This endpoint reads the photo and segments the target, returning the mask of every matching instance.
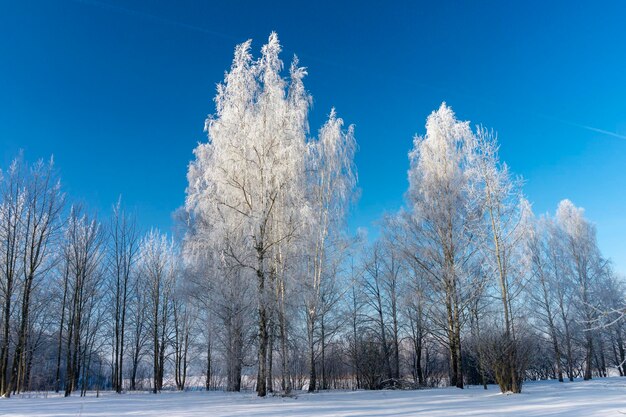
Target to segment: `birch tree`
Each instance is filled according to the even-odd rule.
[[[153,381],[152,392],[155,394],[161,391],[163,386],[166,350],[168,345],[173,292],[177,277],[177,253],[173,242],[166,236],[155,230],[151,230],[142,240],[140,247],[140,260],[139,273],[144,281],[143,286],[147,292],[147,300],[150,313],[148,319],[150,329],[149,332],[152,344],[152,359]]]
[[[0,201],[0,243],[2,251],[2,279],[1,283],[2,297],[2,335],[0,351],[0,396],[10,396],[11,389],[10,384],[9,362],[11,343],[11,318],[14,313],[18,282],[20,252],[20,248],[23,237],[20,223],[25,209],[26,196],[24,190],[24,181],[23,174],[18,160],[15,160],[0,179],[2,197]]]
[[[565,278],[571,280],[576,289],[576,300],[578,320],[584,330],[585,350],[585,359],[584,380],[592,379],[592,366],[594,331],[594,323],[597,318],[597,301],[593,299],[597,288],[596,284],[603,272],[605,262],[601,257],[597,245],[595,228],[584,216],[584,210],[577,207],[569,200],[564,200],[559,203],[556,215],[557,223],[561,229],[565,245],[564,246],[568,261]]]
[[[172,310],[174,335],[173,339],[174,357],[174,376],[176,388],[181,391],[185,389],[187,380],[187,375],[189,368],[190,347],[193,340],[192,330],[195,324],[197,316],[194,306],[191,302],[191,298],[188,293],[189,289],[184,285],[184,281],[180,280],[174,289],[173,294]]]
[[[333,108],[327,121],[320,130],[317,140],[309,144],[308,175],[308,209],[311,215],[307,219],[307,234],[305,238],[305,246],[309,255],[306,260],[307,265],[304,297],[305,297],[310,374],[309,391],[315,391],[317,384],[315,361],[316,349],[315,342],[320,310],[320,305],[324,286],[323,279],[331,275],[325,273],[328,265],[333,263],[332,255],[341,256],[340,246],[341,228],[348,205],[351,201],[356,181],[356,173],[353,160],[355,149],[354,128],[350,125],[347,130],[343,129],[344,121],[337,116]]]
[[[446,334],[450,365],[450,384],[463,389],[461,334],[464,295],[462,284],[468,273],[468,262],[474,253],[471,230],[472,222],[475,222],[475,212],[468,194],[468,148],[473,136],[468,122],[458,122],[451,108],[444,104],[429,116],[426,123],[426,136],[415,138],[413,148],[409,155],[411,167],[408,173],[409,179],[408,202],[410,206],[412,234],[415,238],[412,259],[422,270],[432,289],[445,309]]]
[[[42,159],[30,167],[20,156],[13,161],[0,186],[0,245],[4,254],[1,285],[3,296],[3,307],[2,338],[0,350],[0,395],[8,396],[13,392],[20,391],[27,373],[28,355],[31,348],[29,340],[31,320],[30,316],[33,303],[33,294],[43,278],[53,266],[55,258],[52,252],[53,241],[58,237],[61,225],[60,216],[64,201],[64,196],[60,190],[60,183],[56,176],[52,159],[46,164]],[[15,319],[17,330],[12,362],[9,369],[9,360],[11,316]]]
[[[551,341],[558,380],[563,383],[562,350],[560,332],[558,326],[558,307],[555,288],[559,285],[556,279],[558,277],[559,259],[554,256],[558,252],[551,246],[550,235],[555,226],[552,220],[548,216],[537,219],[533,217],[531,221],[531,227],[527,235],[526,248],[529,266],[531,283],[528,288],[533,305],[537,307],[534,312],[545,325]]]
[[[67,264],[67,273],[65,277],[68,281],[65,285],[67,289],[67,320],[65,396],[70,396],[72,392],[80,388],[79,384],[82,376],[85,383],[87,365],[85,360],[92,344],[95,327],[92,320],[96,314],[96,303],[101,296],[99,292],[103,274],[103,235],[100,223],[86,214],[79,207],[72,207],[65,233],[64,260]]]
[[[385,376],[387,380],[391,380],[395,376],[392,370],[391,357],[391,347],[387,337],[389,337],[388,326],[387,302],[385,295],[385,280],[384,259],[385,255],[381,242],[376,242],[369,251],[366,256],[366,260],[364,266],[364,275],[362,283],[367,302],[372,312],[371,320],[373,324],[373,331],[377,334],[384,365]]]
[[[130,390],[137,390],[137,380],[141,361],[147,352],[150,341],[148,318],[150,314],[149,307],[149,295],[147,287],[148,284],[142,275],[138,271],[132,277],[128,310],[129,308],[129,348],[128,352],[130,356]],[[139,254],[137,262],[140,263]]]
[[[226,259],[236,264],[245,276],[256,281],[257,316],[258,329],[257,344],[257,394],[262,397],[267,393],[269,328],[271,307],[276,299],[276,273],[283,261],[277,261],[286,251],[282,249],[301,231],[306,213],[305,187],[307,118],[310,98],[301,81],[307,72],[298,66],[296,58],[290,69],[290,81],[281,77],[282,63],[279,57],[281,47],[276,34],[272,33],[258,60],[252,60],[249,41],[237,46],[231,68],[218,88],[216,99],[217,112],[206,120],[209,142],[198,145],[194,152],[196,157],[189,167],[186,208],[204,229],[189,241],[196,246],[196,251],[216,251],[219,259]]]
[[[109,227],[109,261],[110,289],[112,294],[113,338],[113,370],[112,381],[113,389],[118,393],[122,393],[125,346],[126,348],[127,315],[132,283],[132,273],[134,275],[139,246],[139,236],[134,218],[129,215],[121,208],[121,198],[114,207]]]
[[[503,334],[493,347],[495,359],[493,365],[496,380],[502,392],[520,393],[522,388],[523,358],[515,335],[513,302],[523,285],[524,272],[520,267],[519,257],[522,249],[522,237],[525,230],[525,209],[527,205],[523,199],[521,188],[521,180],[513,178],[506,164],[499,161],[497,135],[493,132],[479,126],[468,147],[469,163],[468,173],[472,180],[469,184],[470,195],[473,200],[477,201],[482,214],[481,221],[476,224],[473,232],[479,237],[476,242],[479,246],[483,261],[481,269],[492,280],[497,282],[502,309]]]

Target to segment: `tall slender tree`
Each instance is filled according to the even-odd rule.
[[[569,200],[564,200],[559,203],[556,215],[557,223],[561,230],[568,261],[566,271],[567,275],[566,279],[572,280],[575,288],[577,288],[575,301],[577,306],[578,320],[584,330],[585,350],[585,367],[583,376],[586,381],[592,378],[592,360],[594,351],[594,329],[597,316],[599,310],[593,295],[597,288],[596,283],[604,272],[605,262],[601,257],[597,245],[595,228],[584,216],[584,210],[577,207]]]
[[[67,321],[65,395],[66,397],[79,388],[79,383],[82,375],[86,373],[85,353],[89,351],[89,338],[93,303],[98,300],[100,295],[98,291],[102,276],[103,244],[103,233],[100,223],[95,219],[83,213],[81,208],[74,206],[71,210],[65,231],[65,244],[63,250],[63,255],[69,272],[66,276],[68,292],[67,313]]]
[[[470,193],[471,199],[478,202],[483,220],[476,223],[474,231],[482,260],[481,271],[498,284],[504,334],[496,342],[494,349],[499,351],[491,366],[495,369],[495,376],[502,392],[521,392],[523,360],[515,331],[513,302],[523,284],[524,272],[517,262],[523,246],[522,238],[526,228],[524,209],[528,206],[522,196],[521,179],[513,178],[506,164],[499,160],[497,134],[479,126],[467,149],[469,158]]]
[[[3,271],[4,305],[3,314],[4,318],[2,347],[0,349],[0,373],[3,381],[0,385],[0,395],[9,396],[11,392],[21,391],[27,369],[31,320],[30,316],[33,303],[33,293],[37,285],[54,265],[55,258],[52,252],[53,243],[59,234],[61,225],[60,216],[65,199],[60,189],[60,183],[56,176],[53,159],[46,163],[42,160],[29,167],[20,156],[13,162],[2,185],[2,200],[0,208],[0,238],[5,257]],[[17,331],[11,367],[7,368],[9,353],[9,320],[13,314],[17,321]],[[19,311],[13,312],[12,303],[18,289],[21,293],[19,297]]]
[[[156,394],[162,390],[164,378],[165,358],[168,341],[168,333],[171,325],[170,321],[172,310],[172,299],[174,287],[179,273],[176,248],[172,240],[165,235],[153,229],[142,240],[140,246],[140,258],[139,273],[143,281],[143,287],[146,291],[150,314],[148,320],[152,345],[152,357],[153,383],[152,392]]]
[[[329,264],[333,263],[333,257],[342,256],[339,245],[341,228],[348,205],[352,200],[356,179],[356,172],[353,161],[355,149],[354,126],[349,126],[347,130],[343,129],[344,121],[336,116],[336,111],[332,109],[329,118],[319,132],[317,140],[310,142],[309,147],[307,192],[308,209],[312,215],[307,217],[307,233],[304,240],[306,259],[306,281],[303,282],[309,347],[309,363],[310,369],[309,392],[314,391],[318,385],[315,365],[317,330],[323,294],[324,279],[331,276],[326,270]]]
[[[410,153],[409,188],[407,195],[411,210],[411,225],[415,239],[411,260],[422,269],[425,277],[445,308],[447,343],[450,365],[450,384],[460,388],[464,387],[461,341],[464,290],[463,281],[468,275],[469,258],[474,254],[475,248],[472,244],[471,225],[475,220],[475,211],[468,193],[469,171],[468,149],[473,136],[468,122],[458,122],[451,108],[444,104],[427,118],[425,137],[415,137],[413,149]]]
[[[128,306],[132,282],[132,275],[135,271],[135,267],[139,246],[139,235],[134,218],[126,213],[121,206],[121,198],[113,208],[109,228],[109,272],[111,292],[113,299],[111,304],[113,320],[113,369],[112,382],[113,388],[117,393],[121,393],[123,388],[123,382],[124,356],[126,344],[126,331]]]

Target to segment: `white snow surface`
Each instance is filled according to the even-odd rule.
[[[0,415],[41,417],[64,416],[132,416],[136,417],[151,416],[185,417],[216,416],[445,416],[586,416],[622,416],[626,414],[626,378],[614,377],[594,380],[559,383],[554,381],[529,382],[524,385],[524,393],[516,395],[501,395],[496,386],[490,386],[487,391],[475,386],[462,390],[451,388],[431,389],[416,391],[331,391],[312,394],[298,393],[295,398],[270,397],[258,398],[252,393],[194,392],[166,392],[156,395],[145,393],[123,394],[104,393],[97,399],[94,392],[83,398],[77,397],[64,398],[54,394],[42,395],[26,394],[0,400]]]

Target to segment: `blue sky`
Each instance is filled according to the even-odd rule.
[[[305,82],[314,99],[310,128],[315,132],[333,105],[348,123],[355,123],[359,151],[356,159],[362,196],[351,216],[349,225],[368,227],[384,212],[400,208],[406,188],[407,154],[415,133],[423,133],[426,116],[444,100],[453,107],[459,118],[492,127],[499,132],[502,158],[527,181],[525,190],[537,213],[553,212],[559,200],[567,198],[586,209],[588,217],[596,222],[601,250],[626,274],[626,191],[626,2],[444,2],[386,2],[368,6],[334,2],[254,2],[73,0],[19,1],[0,0],[0,167],[4,167],[21,148],[29,161],[54,154],[67,193],[104,214],[119,195],[136,211],[143,227],[156,226],[169,231],[171,212],[184,201],[186,167],[196,143],[205,139],[203,125],[206,115],[214,111],[215,85],[229,66],[235,44],[252,37],[256,53],[272,29],[277,31],[285,50],[283,57],[287,63],[295,52],[310,72]]]

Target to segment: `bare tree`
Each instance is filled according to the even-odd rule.
[[[95,301],[99,299],[98,292],[102,277],[103,243],[103,234],[100,224],[95,220],[82,213],[80,208],[72,207],[65,231],[64,260],[68,265],[67,284],[67,328],[65,397],[70,396],[73,391],[79,388],[79,381],[81,377],[81,372],[86,366],[85,362],[86,352],[90,350],[90,336],[94,334],[90,326]]]
[[[172,309],[174,337],[173,336],[174,360],[174,377],[177,390],[184,390],[186,385],[188,368],[189,368],[189,352],[192,341],[192,333],[197,317],[195,307],[192,303],[192,298],[190,294],[191,288],[185,285],[186,280],[179,280],[173,292]]]
[[[152,345],[153,383],[152,392],[156,394],[161,391],[163,385],[165,360],[172,307],[174,286],[179,274],[176,249],[174,243],[166,236],[155,230],[151,230],[142,240],[140,244],[140,263],[138,272],[144,282],[143,287],[147,292],[147,300],[150,313],[148,320]]]
[[[60,183],[56,177],[52,158],[48,163],[40,161],[30,167],[19,156],[12,164],[2,186],[2,206],[0,210],[0,220],[2,224],[0,234],[4,255],[3,282],[4,305],[3,340],[0,352],[0,371],[2,382],[0,389],[0,395],[9,396],[12,392],[19,392],[23,385],[27,369],[29,348],[29,331],[33,292],[40,281],[53,266],[55,258],[52,256],[51,249],[60,229],[60,213],[63,207],[64,197],[60,189]],[[10,317],[15,314],[17,322],[17,332],[11,368],[7,369],[9,354],[9,337]],[[22,292],[19,296],[19,311],[14,312],[11,304],[18,288]]]
[[[387,308],[384,291],[384,273],[383,258],[386,257],[380,242],[376,242],[372,247],[366,259],[364,267],[364,275],[362,283],[364,291],[367,296],[367,302],[373,313],[372,321],[375,325],[377,335],[383,355],[385,373],[386,379],[392,379],[394,375],[392,371],[391,360],[391,350],[388,342],[387,317]]]
[[[9,361],[11,341],[11,319],[14,309],[13,303],[17,289],[19,269],[20,250],[24,239],[21,224],[26,204],[26,198],[24,189],[26,180],[23,176],[23,172],[20,159],[16,159],[12,163],[8,171],[2,176],[1,189],[2,196],[0,200],[0,234],[2,254],[2,278],[1,283],[3,308],[2,309],[2,338],[0,350],[0,396],[10,396],[11,390],[9,378]]]
[[[135,219],[127,215],[121,205],[121,198],[114,207],[109,227],[109,271],[111,292],[113,299],[111,304],[113,320],[113,367],[112,382],[113,388],[117,393],[121,393],[123,388],[123,370],[125,347],[128,304],[135,265],[138,252],[139,238]]]
[[[148,284],[142,275],[137,272],[132,279],[132,284],[130,289],[129,306],[129,327],[130,331],[129,338],[130,346],[129,350],[131,363],[130,384],[130,390],[137,390],[137,381],[138,373],[141,361],[145,354],[150,341],[149,327],[147,323],[149,310],[149,295],[147,287]]]

